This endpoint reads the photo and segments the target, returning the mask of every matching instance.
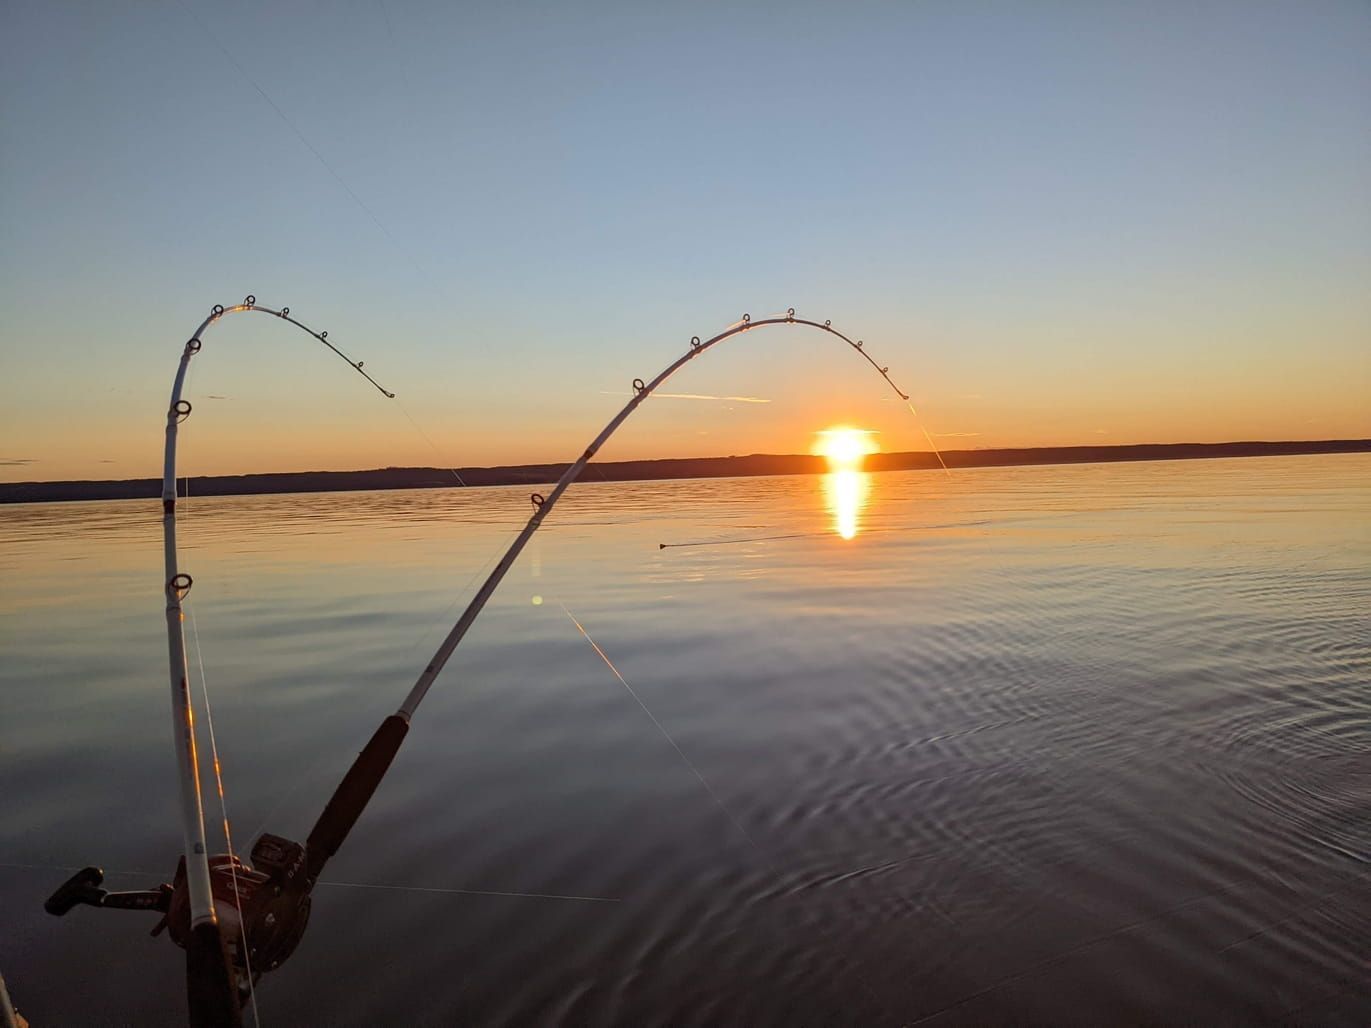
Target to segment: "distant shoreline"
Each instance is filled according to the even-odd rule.
[[[943,451],[942,458],[950,468],[1122,462],[1371,452],[1371,439],[1309,441],[1154,444],[962,450]],[[449,469],[417,467],[333,472],[325,471],[224,476],[190,476],[190,495],[203,496],[458,487],[458,483]],[[665,459],[596,463],[589,466],[581,481],[634,481],[814,474],[828,470],[825,459],[813,455],[761,455]],[[161,479],[132,479],[128,480],[0,483],[0,503],[17,503],[158,498],[161,490]],[[454,469],[467,486],[540,485],[556,482],[569,463],[542,464]],[[872,453],[863,465],[867,471],[936,470],[941,466],[933,452]]]

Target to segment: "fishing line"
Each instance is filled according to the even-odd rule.
[[[295,781],[291,788],[284,793],[262,819],[256,829],[249,833],[248,838],[252,839],[260,837],[267,825],[279,812],[298,792],[303,785],[325,761],[328,755],[321,752],[303,774],[293,775]]]
[[[615,666],[609,658],[565,605],[558,603],[578,630],[675,751],[687,768],[692,772],[715,803],[769,869],[778,876],[782,873],[738,820],[728,809],[702,774]],[[850,969],[858,981],[875,1002],[887,1015],[892,1013],[866,977],[855,966]]]
[[[198,664],[209,739],[216,784],[221,807],[223,829],[236,910],[238,915],[239,931],[254,1023],[260,1028],[260,1017],[257,1004],[249,950],[236,870],[237,862],[232,840],[221,767],[214,728],[209,693],[193,606],[186,599],[185,606],[191,618],[192,638]]]
[[[919,417],[911,401],[906,400],[907,407],[921,429],[929,445],[933,450],[945,474],[950,478],[950,471],[943,458],[941,453],[927,428]]]
[[[413,651],[425,643],[439,624],[445,623],[473,583],[485,572],[504,550],[505,542],[518,530],[507,526],[499,540],[497,545],[493,546],[482,565],[476,569],[456,592],[444,611],[429,619],[422,635],[410,645],[409,650]]]
[[[677,543],[658,543],[659,549],[735,545],[759,542],[789,540],[829,536],[835,533],[829,531],[812,532],[782,535],[766,536],[713,540],[694,541]],[[866,529],[860,534],[867,535],[882,532],[893,531],[889,529]]]
[[[600,647],[565,605],[558,602],[564,612],[602,660],[628,692],[708,793],[714,802],[773,873],[780,875],[781,871],[767,856],[751,835],[727,808],[705,778]],[[856,966],[852,966],[850,970],[868,994],[885,1013],[893,1014],[880,995]]]
[[[407,65],[403,59],[397,42],[394,35],[392,21],[384,0],[377,0],[377,4],[381,11],[386,27],[392,50],[408,91],[412,99],[414,92],[413,84],[408,74]],[[408,123],[408,115],[410,108],[407,104],[403,111],[403,115]]]
[[[443,462],[433,441],[415,420],[395,394],[384,387],[365,370],[363,361],[354,359],[328,339],[328,331],[317,331],[291,316],[289,306],[275,309],[258,304],[255,296],[250,294],[239,304],[227,307],[215,304],[210,314],[200,325],[185,346],[183,353],[184,380],[175,391],[174,400],[179,400],[182,390],[187,389],[195,377],[196,363],[191,358],[199,354],[202,348],[202,337],[206,330],[226,315],[244,312],[258,312],[272,315],[293,325],[310,335],[344,361],[383,395],[396,402],[413,427],[439,458],[440,466]],[[184,402],[184,409],[176,416],[177,423],[188,418],[191,412],[191,405],[182,401],[177,406]],[[448,470],[461,486],[466,484],[454,468]],[[189,498],[189,475],[184,477],[184,497]],[[429,624],[423,637],[412,645],[416,647],[432,631],[433,623]],[[276,804],[273,813],[291,796],[290,792]],[[299,787],[302,780],[297,778],[295,788]],[[174,495],[176,478],[172,478]]]
[[[344,888],[448,894],[513,898],[524,898],[558,900],[603,903],[620,903],[620,898],[594,896],[503,891],[388,885],[331,881],[319,881],[318,885]]]
[[[547,496],[532,493],[533,514],[484,580],[397,710],[382,722],[337,787],[300,850],[307,856],[305,893],[320,877],[320,871],[343,843],[385,775],[408,732],[414,712],[489,599],[553,507],[618,427],[669,377],[705,351],[735,335],[766,325],[809,326],[838,338],[860,354],[902,400],[910,400],[857,340],[851,339],[830,324],[796,317],[793,307],[784,315],[753,322],[749,315],[707,340],[692,336],[688,349],[650,380],[633,379],[633,396],[573,463],[567,466]],[[192,585],[192,577],[180,571],[175,537],[177,428],[191,413],[192,405],[181,397],[189,364],[202,347],[201,334],[226,314],[253,310],[285,319],[315,337],[389,398],[395,398],[325,337],[290,317],[288,307],[278,311],[258,306],[252,295],[230,309],[216,304],[185,345],[174,381],[167,418],[162,497],[167,627],[175,724],[182,743],[178,749],[186,879],[193,927],[199,940],[196,951],[187,946],[188,992],[192,1003],[219,1004],[218,996],[233,990],[231,966],[220,967],[204,948],[210,934],[199,929],[214,926],[214,904],[206,852],[204,825],[193,736],[193,714],[188,696],[182,600]],[[751,847],[762,850],[655,715],[566,607],[565,613]],[[232,857],[231,829],[216,742],[212,740],[226,844]],[[192,621],[204,691],[208,697],[197,627]],[[235,901],[241,901],[235,873]],[[245,929],[240,909],[240,929]]]
[[[559,602],[560,607],[593,649],[675,751],[681,760],[697,779],[718,807],[752,848],[758,853],[772,870],[776,870],[769,859],[747,830],[729,810],[703,775],[675,740],[584,627],[565,605]]]
[[[319,886],[410,892],[517,898],[526,898],[605,903],[622,903],[621,898],[570,894],[553,894],[529,892],[482,890],[343,882],[321,880],[315,884]],[[79,871],[85,868],[76,866],[0,862],[0,868],[6,868],[41,871]],[[101,868],[103,875],[156,878],[161,872]]]
[[[232,839],[220,758],[218,751],[207,679],[194,609],[188,598],[183,598],[183,605],[191,620],[192,640],[200,676],[201,689],[217,791],[220,800],[223,831],[238,924],[242,952],[254,1025],[261,1028],[260,1014],[256,998],[249,946],[246,934],[246,923],[243,915],[237,871],[237,861]],[[189,515],[190,479],[188,473],[184,478],[185,512]]]
[[[700,782],[714,802],[771,870],[779,875],[781,871],[769,858],[752,836],[728,809],[706,779],[601,648],[564,604],[560,600],[558,604],[596,653],[633,698],[684,763]],[[853,870],[846,870],[836,875],[837,880],[871,869],[869,866]],[[915,858],[906,857],[888,862],[884,866],[894,866]],[[802,885],[796,891],[802,891],[808,887]],[[831,873],[829,879],[835,878]]]
[[[813,327],[844,342],[870,365],[900,399],[907,402],[911,398],[899,388],[890,376],[888,367],[880,365],[865,351],[863,340],[851,338],[832,326],[831,321],[820,322],[796,315],[794,308],[788,308],[785,315],[753,321],[749,314],[707,340],[693,335],[686,351],[649,381],[637,377],[632,383],[634,395],[591,442],[576,461],[568,466],[548,495],[533,493],[530,497],[534,510],[527,523],[487,578],[419,676],[394,716],[397,748],[417,708],[524,547],[571,484],[579,478],[594,456],[630,415],[660,386],[682,367],[716,345],[736,335],[764,326],[776,325]]]
[[[0,862],[0,868],[6,868],[51,871],[83,871],[84,867],[60,865],[39,865],[23,863]],[[101,868],[102,873],[106,875],[149,877],[157,877],[161,872],[134,870],[122,870]]]
[[[405,256],[418,272],[439,288],[443,288],[437,281],[399,242],[374,212],[359,196],[261,86],[251,77],[194,9],[187,0],[183,0],[182,5],[228,61],[273,110],[280,119],[338,183],[381,232],[396,250]]]
[[[275,803],[262,818],[260,824],[248,835],[250,839],[260,836],[269,823],[297,796],[318,769],[331,760],[333,755],[328,750],[321,750],[302,773],[294,775],[291,787],[278,797]],[[502,551],[499,547],[493,549],[484,562],[468,579],[456,593],[443,612],[430,619],[420,635],[407,648],[407,652],[412,652],[420,647],[432,634],[436,626],[446,620],[475,580],[484,572]],[[317,884],[333,884],[321,882]]]
[[[397,404],[411,424],[428,445],[436,458],[438,458],[438,467],[448,471],[456,480],[460,486],[466,487],[467,485],[455,468],[448,465],[436,445],[426,432],[412,416],[403,402],[397,399]]]
[[[819,537],[828,537],[834,534],[831,530],[795,534],[667,543],[658,543],[659,549],[718,546]],[[990,520],[952,522],[932,525],[916,526],[912,531],[929,531],[957,528],[982,526],[990,524]],[[876,534],[911,531],[910,529],[885,528],[866,528],[859,533],[864,536]]]

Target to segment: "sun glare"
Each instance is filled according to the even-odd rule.
[[[860,512],[866,505],[869,488],[868,475],[861,470],[866,456],[880,450],[871,431],[846,426],[834,426],[817,432],[812,452],[827,459],[831,473],[824,476],[828,505],[833,515],[835,532],[845,540],[852,540],[859,531]]]
[[[879,448],[876,444],[872,433],[866,430],[842,426],[836,426],[819,431],[816,435],[816,441],[813,452],[826,458],[833,471],[860,469],[866,455],[877,452]]]

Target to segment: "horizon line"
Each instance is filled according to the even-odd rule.
[[[202,496],[447,487],[466,488],[548,484],[573,462],[565,461],[465,467],[423,465],[344,470],[319,470],[178,476],[178,480],[199,482]],[[940,451],[949,466],[960,468],[1127,462],[1265,456],[1288,456],[1371,452],[1371,438],[1311,440],[1248,440],[1213,443],[1074,444],[1069,446],[980,448]],[[827,458],[811,454],[753,454],[742,455],[650,458],[594,463],[604,481],[680,480],[694,478],[751,477],[824,473]],[[0,503],[55,502],[70,500],[135,499],[161,496],[162,478],[76,479],[0,483]],[[864,469],[873,472],[937,469],[939,453],[930,450],[876,452],[867,455]],[[459,471],[468,484],[456,485],[447,478],[424,479],[441,471],[446,476]],[[613,479],[604,478],[604,472],[630,472]],[[260,486],[260,488],[214,489],[218,486]]]

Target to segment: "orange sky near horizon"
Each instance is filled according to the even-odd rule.
[[[706,371],[709,354],[671,379],[626,422],[600,453],[601,460],[812,452],[816,431],[842,423],[873,431],[882,451],[928,450],[924,428],[940,449],[1371,437],[1366,360],[1344,369],[1303,360],[1288,367],[1198,368],[1192,359],[1185,374],[1160,368],[1048,367],[1041,363],[1024,375],[967,373],[948,360],[928,361],[954,380],[917,379],[896,366],[891,375],[913,393],[919,420],[843,347],[807,346],[802,364],[779,372],[769,363],[792,341],[754,332],[730,344],[756,350]],[[571,461],[630,396],[606,376],[596,388],[520,391],[521,380],[499,379],[476,398],[429,380],[407,390],[373,358],[366,366],[400,395],[391,402],[328,368],[309,368],[325,358],[308,352],[292,357],[299,374],[270,379],[242,367],[195,368],[187,394],[196,409],[182,429],[180,473],[192,475],[363,469],[391,466],[481,466]],[[99,391],[57,418],[17,417],[15,406],[0,416],[5,442],[0,482],[141,478],[160,476],[164,397],[156,379],[133,388]],[[206,342],[226,346],[234,327],[226,324]],[[314,382],[316,396],[301,392]]]
[[[251,312],[216,323],[191,367],[181,472],[191,475],[560,462],[574,459],[643,380],[747,311],[758,321],[788,308],[850,334],[914,397],[921,425],[843,343],[811,328],[771,327],[730,339],[681,370],[603,449],[602,460],[809,452],[815,431],[840,422],[876,431],[885,451],[972,447],[1371,438],[1371,6],[1228,3],[1148,8],[1125,4],[952,4],[814,5],[779,20],[763,6],[742,5],[726,19],[690,4],[628,10],[408,4],[392,37],[374,5],[338,5],[326,22],[294,6],[258,4],[249,18],[203,3],[195,20],[139,4],[13,6],[0,41],[0,221],[0,482],[157,477],[168,391],[183,342],[215,303],[288,306],[399,395],[388,402],[315,341],[276,319]]]

